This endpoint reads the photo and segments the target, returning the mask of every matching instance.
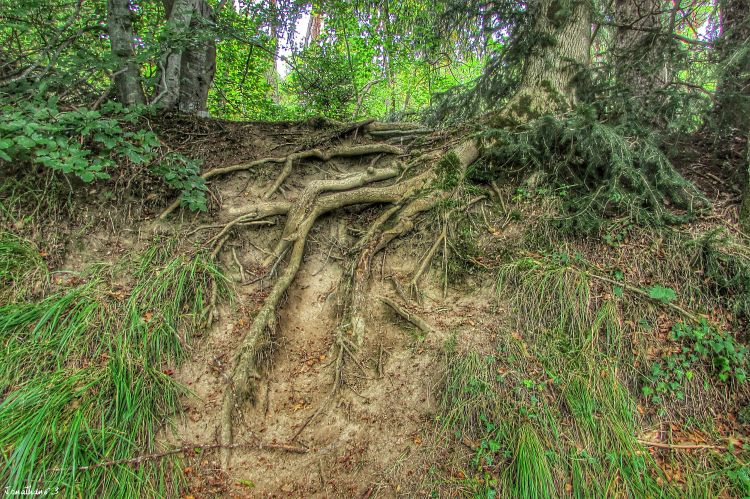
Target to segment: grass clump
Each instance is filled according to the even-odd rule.
[[[33,282],[47,278],[47,268],[38,250],[29,242],[9,232],[0,231],[0,300],[13,300],[26,294],[30,291]]]
[[[694,256],[694,267],[702,273],[707,285],[708,290],[718,298],[727,302],[731,310],[736,317],[744,319],[750,318],[750,249],[745,245],[737,243],[719,230],[713,230],[693,239],[689,239],[685,245],[688,250],[692,249]]]
[[[618,359],[607,356],[607,352],[620,352],[623,341],[618,308],[611,301],[598,298],[593,279],[586,273],[576,271],[572,264],[579,259],[556,255],[551,262],[530,258],[516,259],[499,268],[499,291],[508,300],[516,321],[510,320],[515,332],[500,332],[496,355],[480,356],[474,352],[449,354],[447,378],[443,392],[441,421],[462,437],[478,439],[477,455],[493,459],[473,460],[470,478],[483,485],[472,489],[482,496],[537,498],[564,496],[586,497],[623,496],[648,497],[680,497],[676,491],[664,484],[662,471],[650,454],[638,441],[639,420],[635,400],[619,379]]]
[[[517,431],[513,462],[506,472],[510,475],[507,479],[511,485],[510,489],[514,497],[523,498],[546,498],[556,497],[552,474],[548,460],[545,453],[545,449],[534,427],[526,422]]]
[[[40,300],[0,306],[0,346],[6,355],[0,371],[0,444],[3,460],[0,470],[0,479],[9,489],[50,488],[63,497],[97,496],[110,497],[160,497],[177,495],[180,484],[179,473],[168,461],[144,463],[136,467],[120,465],[80,469],[107,461],[125,459],[156,450],[155,436],[166,420],[180,410],[179,397],[188,392],[171,377],[171,370],[184,355],[189,339],[188,332],[196,328],[205,309],[213,286],[217,285],[221,296],[226,293],[225,280],[209,256],[203,253],[188,257],[180,256],[163,261],[153,255],[144,259],[135,274],[135,284],[128,296],[115,296],[106,290],[105,279],[95,276],[86,283],[60,291]]]

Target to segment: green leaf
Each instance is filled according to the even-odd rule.
[[[85,172],[82,172],[78,175],[81,180],[87,183],[91,182],[95,179],[95,175],[92,173],[87,171],[83,171]]]
[[[675,300],[677,296],[673,289],[668,287],[664,287],[660,285],[656,285],[651,287],[647,289],[648,294],[650,298],[666,303],[670,302]]]

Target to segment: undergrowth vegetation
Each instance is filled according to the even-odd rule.
[[[547,115],[518,126],[493,128],[482,133],[487,146],[488,164],[474,173],[478,179],[521,178],[532,172],[545,172],[547,183],[558,189],[565,211],[559,221],[566,228],[577,229],[587,233],[596,232],[607,217],[625,215],[638,224],[664,225],[688,220],[698,209],[707,207],[707,202],[700,192],[680,175],[652,137],[635,137],[625,128],[599,121],[591,110],[581,107],[575,112],[558,116]]]
[[[168,186],[181,192],[181,203],[194,211],[205,211],[205,181],[199,176],[201,164],[183,155],[167,151],[154,132],[143,125],[145,109],[136,108],[126,109],[117,102],[107,102],[99,109],[82,108],[61,110],[55,97],[45,100],[33,97],[0,103],[0,163],[40,166],[52,171],[80,179],[84,183],[108,179],[119,170],[126,167],[142,174],[152,175]]]
[[[501,239],[502,253],[490,270],[497,275],[498,301],[510,310],[491,351],[465,350],[453,340],[446,346],[446,372],[442,387],[438,423],[442,435],[471,449],[472,456],[458,474],[465,479],[443,483],[459,493],[479,497],[687,497],[747,496],[750,492],[747,468],[750,446],[725,437],[727,423],[741,417],[750,395],[747,379],[747,331],[741,310],[747,297],[741,270],[747,267],[746,246],[732,237],[712,231],[694,233],[679,229],[646,230],[612,218],[589,238],[572,237],[557,222],[555,194],[534,192],[515,196],[503,208],[507,227],[513,211],[524,226],[520,237]],[[679,447],[686,438],[700,442],[695,449]]]
[[[156,435],[170,417],[181,412],[179,397],[188,391],[170,376],[184,357],[194,331],[200,328],[215,286],[219,297],[228,295],[227,282],[208,254],[200,252],[189,256],[174,256],[174,245],[160,240],[133,264],[128,261],[109,267],[99,268],[38,298],[15,303],[11,302],[0,307],[0,342],[4,358],[0,371],[0,445],[3,457],[0,478],[10,490],[49,489],[64,497],[81,497],[96,491],[102,497],[173,496],[180,488],[180,471],[170,461],[148,462],[135,467],[128,464],[101,465],[105,462],[130,459],[156,448]],[[134,267],[127,284],[113,285],[112,276],[128,275],[127,267]]]
[[[38,250],[29,242],[9,232],[0,231],[0,302],[7,301],[13,301],[18,298],[26,295],[35,284],[43,282],[47,274],[47,270]]]

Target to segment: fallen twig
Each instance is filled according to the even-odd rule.
[[[80,471],[84,471],[120,465],[137,465],[144,462],[156,460],[173,455],[196,450],[212,450],[222,448],[252,448],[258,450],[273,450],[301,454],[308,453],[309,449],[299,446],[272,443],[268,444],[260,443],[239,443],[227,445],[216,443],[212,444],[192,444],[156,453],[140,455],[134,458],[108,461],[104,461],[93,465],[76,467],[75,470]],[[65,470],[60,468],[54,468],[52,472],[59,472]]]
[[[725,446],[721,446],[708,444],[674,444],[659,442],[648,441],[639,439],[638,442],[643,445],[649,447],[653,447],[669,449],[692,450],[708,449],[711,450],[721,450],[726,451],[729,449]]]
[[[418,328],[425,333],[433,333],[435,330],[422,318],[408,311],[402,307],[393,300],[387,297],[381,296],[378,298],[395,311],[398,315]]]

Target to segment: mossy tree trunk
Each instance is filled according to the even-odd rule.
[[[571,108],[578,100],[576,80],[581,70],[589,66],[591,35],[591,5],[589,1],[571,0],[538,0],[529,6],[533,21],[533,33],[536,43],[526,61],[520,87],[506,107],[504,112],[505,116],[519,122],[524,122],[539,116],[564,111]]]

